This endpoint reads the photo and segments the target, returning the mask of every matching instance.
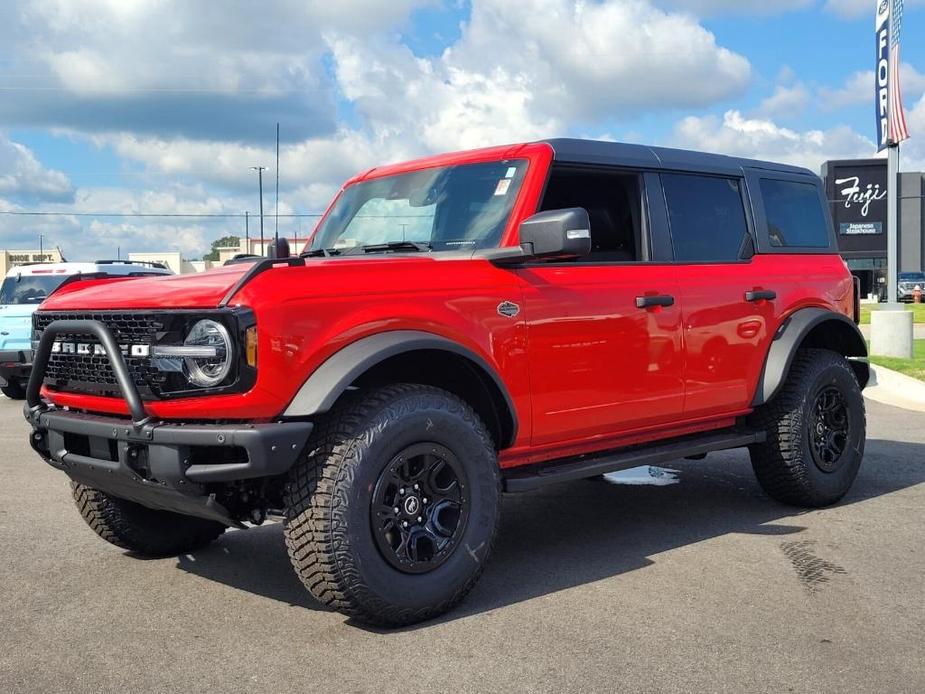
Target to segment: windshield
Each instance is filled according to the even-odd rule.
[[[63,275],[48,276],[26,275],[6,277],[0,288],[0,304],[6,305],[13,304],[39,304],[50,294],[67,278]]]
[[[357,183],[345,189],[313,237],[311,250],[364,248],[377,251],[414,249],[440,251],[497,247],[527,170],[527,160],[510,160],[434,168]]]

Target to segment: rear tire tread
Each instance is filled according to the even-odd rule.
[[[819,371],[833,367],[844,369],[856,383],[857,377],[845,358],[829,349],[799,349],[793,360],[786,382],[775,397],[752,414],[750,418],[751,423],[768,433],[765,443],[752,445],[749,450],[753,468],[761,486],[769,496],[781,502],[796,506],[816,507],[834,504],[846,493],[847,488],[835,498],[821,495],[813,488],[807,466],[814,464],[805,451],[804,405],[808,396],[807,384],[813,383]],[[860,415],[862,423],[865,415],[863,398],[860,398]]]

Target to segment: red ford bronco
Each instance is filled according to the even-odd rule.
[[[135,280],[103,279],[67,283],[47,299],[34,316],[35,363],[25,406],[35,452],[68,475],[82,517],[103,539],[140,555],[169,555],[201,548],[230,528],[282,516],[291,564],[317,600],[362,621],[383,625],[408,624],[440,614],[462,599],[481,573],[495,540],[502,494],[723,449],[747,447],[760,485],[775,500],[801,506],[831,505],[846,493],[859,470],[865,443],[866,344],[859,331],[857,288],[839,255],[820,180],[805,169],[707,154],[605,142],[554,140],[445,155],[367,171],[348,182],[330,205],[304,253],[248,260],[203,274]]]

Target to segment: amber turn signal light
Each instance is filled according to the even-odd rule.
[[[246,354],[247,364],[252,367],[256,367],[257,363],[257,333],[256,326],[252,326],[246,330],[245,339]]]

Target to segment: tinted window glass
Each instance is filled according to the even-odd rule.
[[[817,188],[812,184],[770,179],[761,179],[760,184],[768,225],[770,245],[776,247],[826,248],[829,244],[829,236],[825,218]]]
[[[539,211],[581,207],[588,211],[592,241],[591,253],[578,262],[630,262],[642,259],[640,175],[579,169],[554,165]]]
[[[67,278],[61,275],[51,276],[21,275],[5,278],[0,289],[0,305],[19,304],[39,304]]]
[[[661,178],[667,205],[675,260],[683,262],[732,261],[739,258],[747,232],[747,226],[739,182],[735,179],[679,174],[663,174]]]

